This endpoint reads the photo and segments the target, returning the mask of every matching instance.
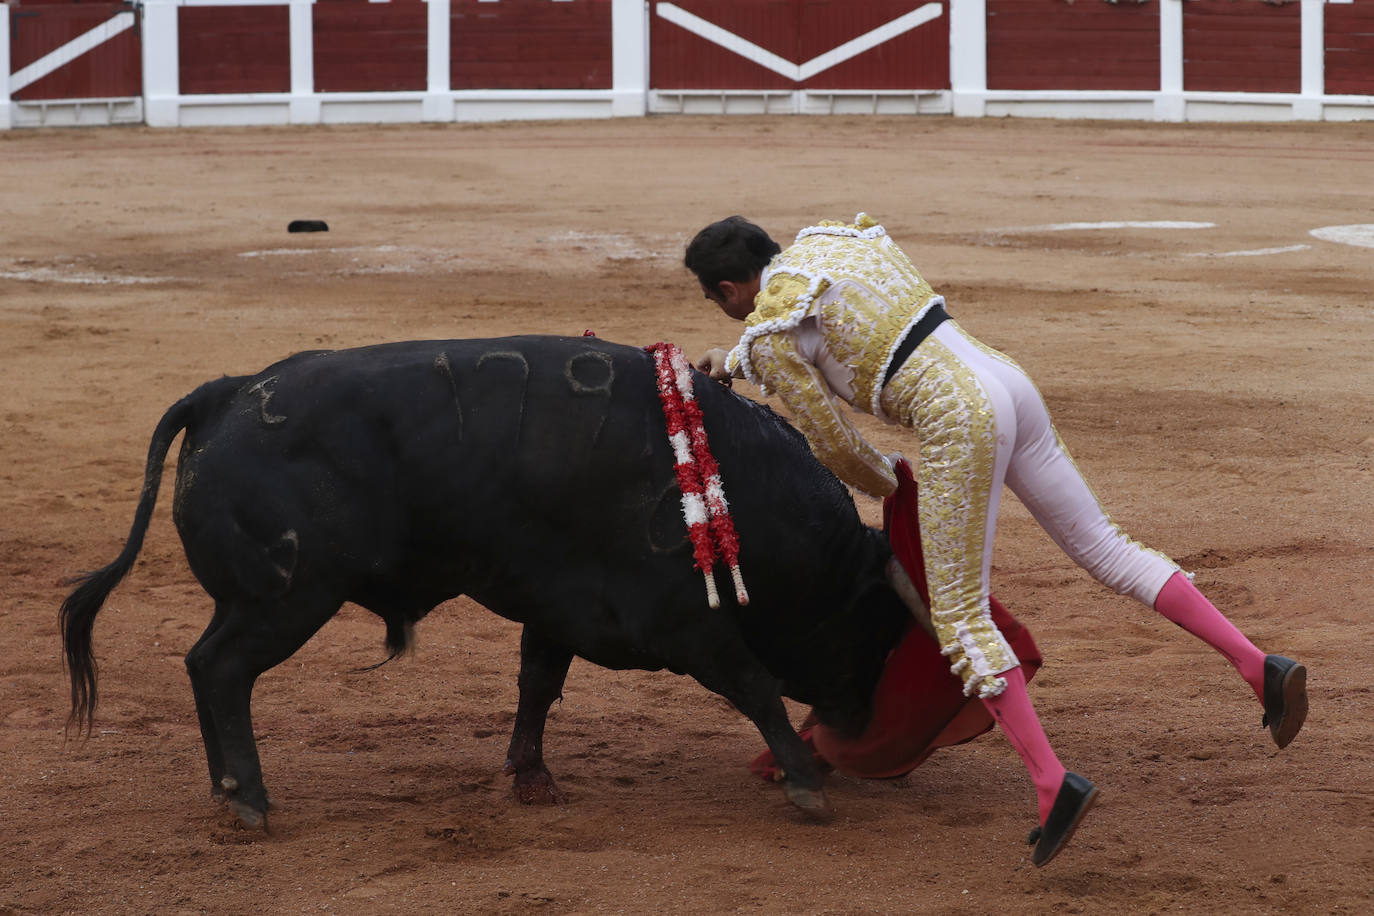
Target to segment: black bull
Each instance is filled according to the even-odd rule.
[[[256,677],[295,653],[348,600],[383,618],[392,656],[408,647],[413,625],[442,601],[463,594],[523,626],[518,707],[506,766],[523,802],[561,799],[541,756],[545,719],[575,655],[611,669],[673,670],[725,697],[754,722],[784,771],[787,796],[805,812],[824,817],[823,774],[787,720],[782,695],[813,706],[823,723],[853,734],[866,726],[883,660],[911,618],[885,576],[890,550],[881,532],[862,525],[846,488],[814,458],[802,436],[769,410],[695,374],[697,393],[736,525],[750,603],[739,607],[725,576],[718,611],[707,607],[702,575],[694,568],[651,358],[645,351],[592,338],[521,337],[491,340],[402,342],[358,349],[299,353],[252,376],[226,377],[203,385],[165,412],[151,439],[142,494],[127,543],[114,563],[82,577],[60,612],[75,724],[90,729],[97,698],[91,627],[102,603],[133,564],[149,523],[167,451],[183,429],[172,512],[191,570],[214,601],[213,619],[186,657],[214,792],[249,826],[265,825],[267,800],[251,723],[250,696]]]

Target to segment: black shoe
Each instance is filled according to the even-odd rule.
[[[1096,801],[1098,790],[1092,782],[1074,772],[1066,772],[1045,825],[1033,829],[1028,837],[1028,843],[1035,846],[1032,855],[1032,863],[1037,867],[1042,867],[1050,862],[1066,845],[1083,817]]]
[[[1267,726],[1276,745],[1281,749],[1287,746],[1301,729],[1308,711],[1308,702],[1306,692],[1306,670],[1304,666],[1286,657],[1275,655],[1267,655],[1264,664],[1264,679],[1263,700],[1265,711],[1261,726]]]

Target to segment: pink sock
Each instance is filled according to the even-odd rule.
[[[1170,578],[1156,599],[1155,610],[1163,616],[1205,642],[1224,656],[1250,685],[1258,698],[1263,702],[1264,670],[1265,654],[1258,649],[1210,602],[1199,592],[1183,572],[1179,571]]]
[[[1066,772],[1050,745],[1028,696],[1024,674],[1019,666],[999,675],[1008,682],[1003,694],[983,700],[1003,733],[1014,747],[1024,763],[1036,789],[1041,825],[1045,823]]]

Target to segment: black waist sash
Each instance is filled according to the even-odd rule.
[[[881,387],[886,387],[919,344],[943,322],[949,318],[941,303],[936,303],[929,308],[916,324],[911,327],[895,349],[883,379]]]

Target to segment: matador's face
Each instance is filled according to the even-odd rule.
[[[761,274],[755,274],[751,279],[744,281],[721,281],[714,291],[704,283],[701,284],[705,297],[714,303],[728,316],[737,320],[743,320],[753,311],[755,299],[759,291]]]

